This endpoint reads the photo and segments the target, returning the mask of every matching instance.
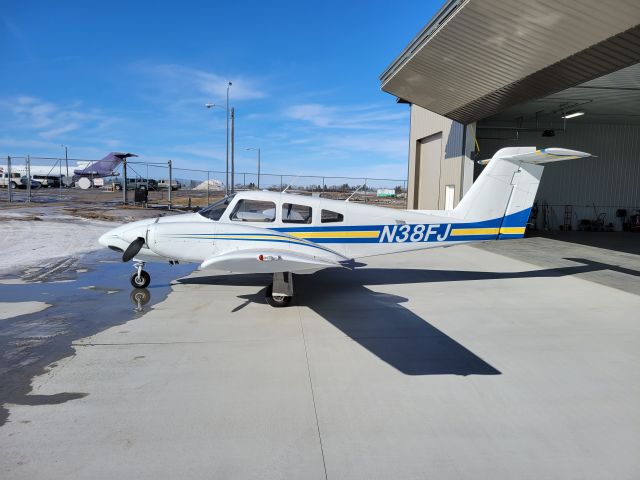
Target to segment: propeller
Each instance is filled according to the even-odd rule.
[[[130,244],[124,252],[122,258],[123,262],[127,262],[137,255],[142,248],[146,240],[142,237],[138,237]]]

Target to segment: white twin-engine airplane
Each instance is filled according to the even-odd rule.
[[[401,210],[300,195],[260,191],[244,191],[227,197],[195,213],[143,220],[123,225],[103,235],[99,240],[102,245],[123,253],[123,261],[134,259],[136,271],[130,279],[135,288],[147,287],[151,277],[143,269],[145,262],[159,261],[200,263],[200,268],[239,273],[273,273],[273,283],[266,288],[266,300],[270,305],[279,307],[288,305],[293,297],[293,274],[308,274],[330,267],[347,267],[355,259],[370,256],[485,241],[521,238],[524,233],[545,163],[587,157],[588,153],[558,148],[517,147],[501,149],[487,162],[484,170],[454,210],[444,211]]]

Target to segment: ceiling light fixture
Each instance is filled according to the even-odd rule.
[[[563,115],[562,118],[567,119],[568,119],[580,116],[585,114],[585,112],[583,111],[575,111],[571,112],[568,112]]]

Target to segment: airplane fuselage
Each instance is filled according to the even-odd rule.
[[[318,259],[325,259],[338,263],[349,259],[503,238],[517,238],[524,235],[524,227],[510,227],[508,218],[471,223],[446,215],[451,212],[441,212],[437,215],[421,211],[410,211],[292,194],[254,191],[241,193],[232,198],[217,220],[208,218],[206,209],[201,213],[184,214],[140,221],[124,225],[100,239],[102,244],[124,251],[135,238],[145,238],[145,245],[135,257],[143,261],[178,261],[205,264],[207,260],[235,252],[249,251],[247,268],[229,268],[229,261],[205,266],[231,271],[255,271],[256,267],[261,271],[284,271],[282,264],[273,261],[268,265],[249,261],[259,257],[260,251],[285,250]],[[240,211],[243,202],[251,202],[254,212]],[[291,218],[291,209],[303,213]]]
[[[29,171],[32,176],[37,175],[43,175],[55,177],[66,177],[66,167],[62,166],[62,172],[58,167],[46,166],[41,166],[33,165],[29,167]],[[22,176],[27,175],[28,171],[26,165],[22,164],[12,164],[11,169],[12,173],[18,173]],[[0,165],[0,171],[4,172],[8,172],[8,168],[7,165]],[[68,171],[72,172],[72,168],[76,168],[71,166],[70,166]]]

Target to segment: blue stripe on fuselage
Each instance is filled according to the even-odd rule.
[[[522,238],[524,234],[502,234],[498,233],[484,234],[477,234],[473,232],[455,234],[455,230],[490,229],[498,229],[506,227],[525,227],[529,217],[531,208],[504,217],[469,223],[362,225],[300,226],[265,228],[260,232],[244,233],[190,234],[182,234],[183,238],[194,238],[223,240],[227,237],[235,237],[228,240],[244,240],[237,237],[254,237],[258,235],[274,237],[270,239],[247,238],[246,241],[276,242],[281,243],[287,242],[311,244],[365,244],[386,243],[430,243],[484,241],[489,240]],[[349,232],[363,232],[363,236],[344,236],[340,235]],[[305,236],[304,233],[326,233],[326,237]],[[377,236],[371,236],[371,232],[377,232]],[[298,234],[291,238],[290,234]],[[318,245],[317,248],[324,248]]]

